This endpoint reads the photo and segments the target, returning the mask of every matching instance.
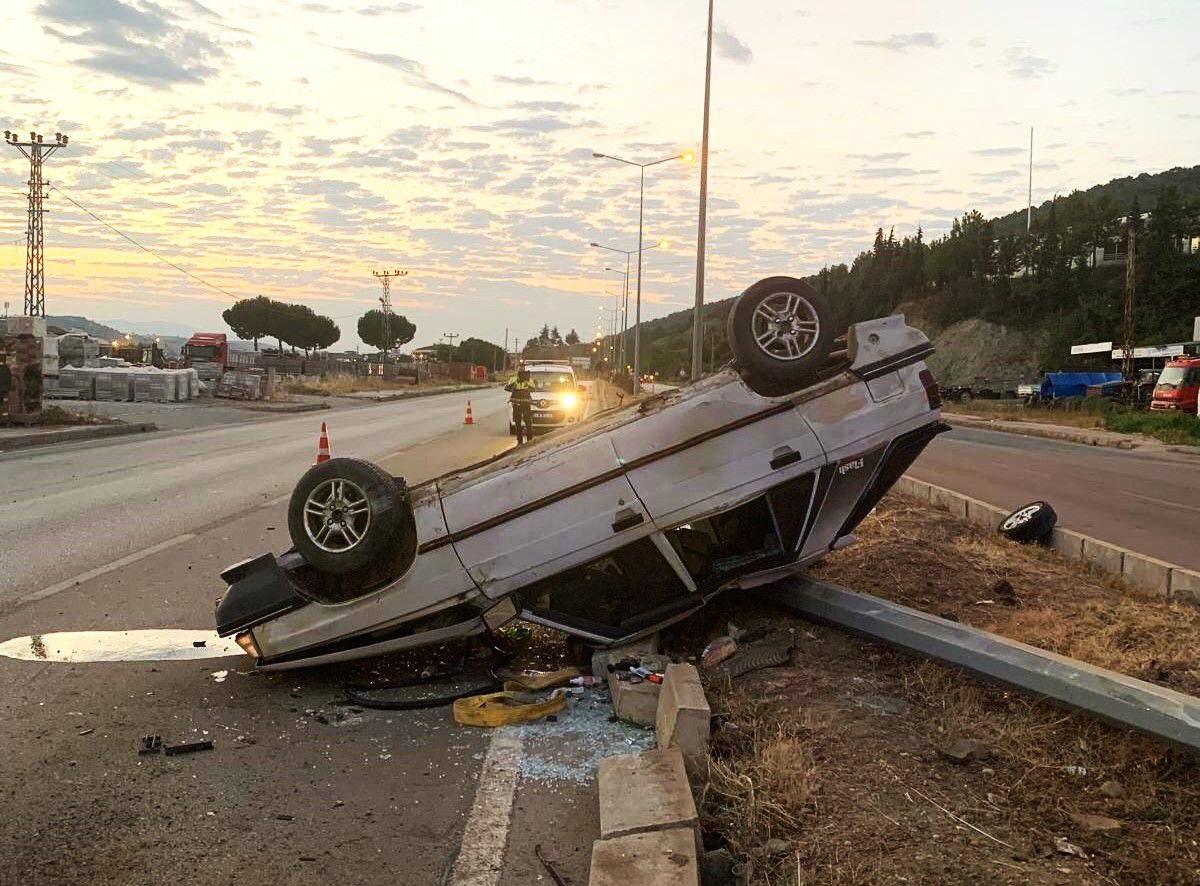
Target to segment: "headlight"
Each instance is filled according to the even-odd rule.
[[[572,410],[576,407],[577,401],[577,396],[574,394],[564,394],[561,400],[563,408],[567,410]]]

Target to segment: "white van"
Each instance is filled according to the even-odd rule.
[[[578,384],[574,368],[569,362],[557,360],[524,360],[520,367],[528,370],[534,387],[532,394],[532,428],[534,432],[543,432],[571,425],[578,421],[584,412],[584,393]],[[515,426],[510,419],[509,426],[510,434],[516,435]]]

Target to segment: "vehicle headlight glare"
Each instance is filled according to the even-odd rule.
[[[577,401],[577,396],[574,394],[565,394],[562,399],[562,404],[565,410],[572,410],[576,407]]]

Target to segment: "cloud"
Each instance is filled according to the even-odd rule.
[[[1004,58],[1009,74],[1016,77],[1026,79],[1035,79],[1048,75],[1056,69],[1056,65],[1048,59],[1030,54],[1026,47],[1012,47],[1005,51]]]
[[[575,103],[556,101],[517,101],[509,104],[508,108],[551,113],[564,113],[579,110],[581,106]]]
[[[943,45],[943,41],[935,34],[931,32],[914,32],[905,34],[894,34],[883,40],[854,40],[855,45],[884,49],[896,52],[904,52],[911,48],[937,48]]]
[[[1028,150],[1023,147],[991,147],[969,151],[973,155],[983,157],[994,157],[1017,156],[1024,155]]]
[[[753,59],[753,53],[750,47],[733,34],[724,23],[718,23],[713,32],[713,43],[718,55],[736,62],[744,64],[750,63]]]
[[[931,130],[920,130],[901,133],[900,137],[908,139],[921,139],[935,136],[937,133]]]
[[[910,155],[906,152],[883,152],[872,154],[852,154],[846,155],[850,158],[860,160],[871,163],[886,162],[894,162]]]
[[[49,34],[65,42],[88,48],[92,52],[74,61],[77,65],[155,88],[167,89],[177,84],[201,83],[215,74],[227,55],[221,46],[204,33],[185,27],[174,13],[150,0],[46,0],[34,11],[44,22],[43,29]]]
[[[563,85],[553,81],[541,80],[526,76],[511,76],[499,74],[493,76],[494,82],[500,85],[506,85],[523,87],[538,86],[556,86]]]
[[[350,12],[365,16],[380,16],[390,14],[410,14],[421,10],[422,6],[404,2],[396,2],[385,4],[374,4],[367,6],[346,8],[317,2],[303,3],[299,8],[303,11],[312,13],[327,14]]]
[[[430,79],[425,72],[425,66],[418,61],[390,53],[374,53],[347,47],[336,47],[342,52],[353,57],[385,66],[402,73],[409,84],[417,88],[454,98],[462,103],[474,106],[479,104],[462,92],[442,85]]]
[[[858,170],[856,175],[865,178],[894,178],[933,174],[936,170],[889,166],[891,167],[868,167]]]

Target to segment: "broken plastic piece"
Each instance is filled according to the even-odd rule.
[[[155,754],[160,752],[162,748],[162,738],[158,735],[149,735],[141,738],[138,749],[138,755]]]
[[[187,754],[205,750],[210,750],[214,748],[212,740],[202,740],[194,742],[165,747],[164,752],[168,756]]]

